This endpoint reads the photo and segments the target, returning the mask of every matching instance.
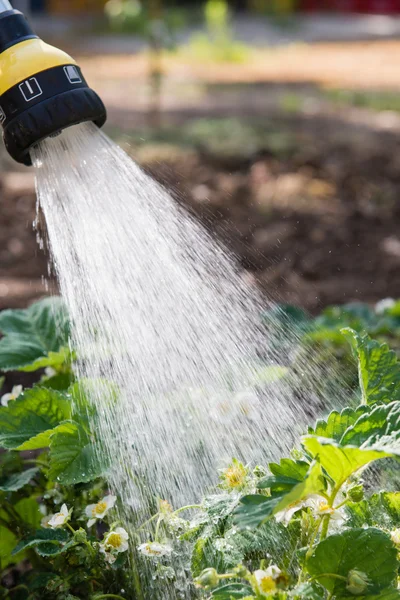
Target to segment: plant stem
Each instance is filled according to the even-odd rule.
[[[197,509],[201,509],[202,507],[202,505],[198,505],[194,504],[196,505],[188,505],[183,507],[176,510],[173,514],[177,514],[186,510]]]
[[[323,517],[323,525],[321,533],[321,541],[322,541],[326,538],[328,533],[331,516],[332,515],[328,514]],[[334,488],[329,499],[328,503],[330,508],[333,508],[333,505],[337,495],[339,492],[342,485],[342,484],[338,485],[338,483]]]
[[[157,518],[159,517],[159,513],[158,513],[154,515],[140,526],[138,527],[137,531],[139,531],[141,530]]]
[[[157,522],[155,533],[155,542],[159,541],[158,540],[159,531],[162,520],[162,517],[160,516]]]
[[[342,576],[334,573],[321,573],[323,574],[319,574],[311,578],[310,581],[314,581],[318,578],[325,577],[336,579],[347,582],[347,577]]]
[[[313,545],[317,536],[320,527],[323,520],[322,516],[318,521],[314,531],[311,537],[309,545],[309,548],[306,554],[306,560],[310,557],[313,551]]]

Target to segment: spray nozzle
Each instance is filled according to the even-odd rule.
[[[3,137],[8,152],[16,161],[31,166],[30,149],[43,139],[55,135],[67,127],[91,120],[100,127],[106,122],[106,110],[100,98],[87,84],[79,67],[69,55],[45,43],[34,34],[23,14],[12,9],[7,0],[0,0],[0,123],[4,129]]]

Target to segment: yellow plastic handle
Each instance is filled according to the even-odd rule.
[[[0,54],[0,96],[14,86],[44,70],[54,67],[77,63],[67,54],[54,47],[47,44],[39,39],[31,39],[19,43],[9,48]]]

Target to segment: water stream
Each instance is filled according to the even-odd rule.
[[[59,137],[42,142],[32,153],[36,172],[39,203],[45,216],[53,266],[73,322],[73,345],[78,351],[77,375],[95,381],[89,392],[98,414],[94,424],[100,434],[102,449],[110,458],[109,483],[122,499],[124,518],[129,520],[135,509],[145,510],[156,494],[178,506],[195,501],[217,480],[218,470],[235,457],[254,464],[276,458],[291,446],[295,432],[302,426],[304,411],[296,402],[292,390],[278,380],[267,387],[261,375],[267,367],[281,362],[283,358],[270,349],[259,316],[265,304],[249,286],[223,248],[209,238],[208,233],[181,208],[164,189],[145,174],[128,155],[91,123],[69,128]],[[105,391],[104,378],[118,388],[118,398],[115,402]]]

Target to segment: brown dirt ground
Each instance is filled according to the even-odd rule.
[[[296,143],[284,156],[267,145],[256,152],[223,155],[198,147],[188,151],[177,148],[144,146],[134,155],[155,177],[164,183],[235,253],[251,279],[256,279],[271,298],[299,304],[315,312],[327,304],[355,300],[374,301],[387,296],[400,296],[400,208],[398,200],[400,189],[400,122],[395,116],[348,110],[324,111],[313,110],[289,116],[268,105],[270,87],[247,91],[226,93],[197,90],[186,98],[179,91],[179,86],[194,80],[196,85],[219,82],[255,81],[321,85],[348,85],[400,89],[400,42],[341,45],[325,45],[278,50],[247,66],[221,67],[192,66],[169,58],[166,82],[166,120],[177,125],[194,116],[257,115],[274,122],[275,127],[290,132]],[[41,279],[47,275],[47,258],[38,245],[31,225],[36,212],[33,173],[16,168],[2,156],[0,182],[0,308],[23,306],[46,292]],[[89,79],[101,93],[109,107],[111,126],[130,129],[143,122],[146,92],[143,79],[145,65],[143,57],[84,57],[83,62]],[[137,102],[133,92],[137,85]]]

